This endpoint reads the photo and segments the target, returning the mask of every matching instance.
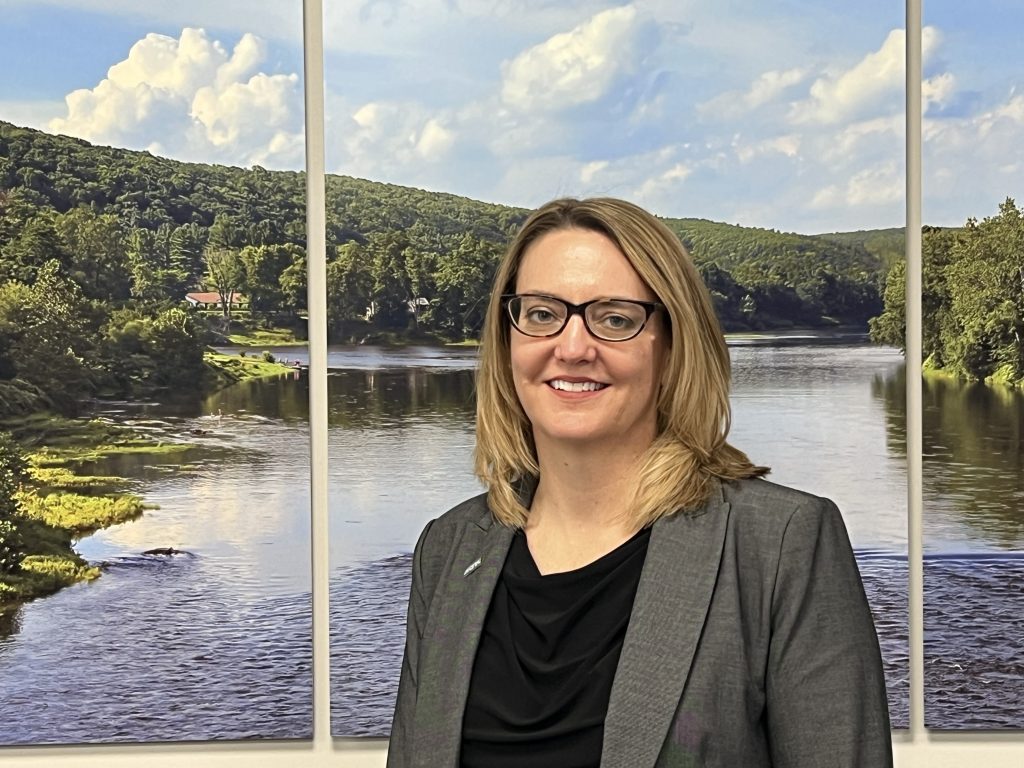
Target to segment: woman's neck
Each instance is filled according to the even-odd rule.
[[[629,512],[634,500],[636,470],[643,452],[606,449],[581,450],[579,446],[564,447],[542,443],[537,445],[540,476],[525,529],[534,558],[542,572],[568,570],[591,562],[630,538],[637,530]]]

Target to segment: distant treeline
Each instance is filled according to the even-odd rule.
[[[245,294],[249,321],[299,326],[306,301],[304,174],[185,163],[133,151],[101,147],[0,122],[0,385],[0,414],[43,397],[66,410],[71,402],[94,392],[123,395],[193,383],[210,322],[183,307],[185,292],[201,290]],[[332,340],[349,341],[382,335],[460,339],[477,336],[497,260],[528,211],[444,194],[332,175],[327,178],[328,308]],[[882,278],[902,250],[902,231],[895,230],[807,236],[686,219],[666,221],[689,247],[712,292],[721,319],[728,330],[865,324],[882,310]]]
[[[922,344],[926,367],[946,371],[958,377],[973,380],[986,380],[1019,385],[1024,381],[1024,213],[1009,197],[1000,205],[998,214],[979,221],[971,217],[962,228],[923,227],[922,243]],[[900,260],[893,263],[887,277],[884,298],[885,311],[871,322],[872,338],[881,343],[904,346],[906,261]]]

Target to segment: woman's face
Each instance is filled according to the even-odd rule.
[[[511,328],[511,367],[518,398],[532,426],[538,449],[547,442],[605,444],[618,450],[626,448],[642,452],[657,435],[657,394],[668,343],[659,313],[653,314],[639,335],[626,341],[604,341],[588,332],[581,315],[572,315],[559,335],[545,338],[529,337]],[[526,250],[519,268],[515,290],[516,294],[540,294],[579,304],[595,299],[610,298],[657,301],[612,240],[597,232],[579,229],[562,229],[543,235]]]

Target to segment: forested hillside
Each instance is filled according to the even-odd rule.
[[[210,329],[224,329],[231,320],[205,316],[185,308],[185,292],[201,290],[247,297],[246,322],[301,327],[306,291],[304,174],[184,163],[139,152],[101,147],[0,122],[0,384],[0,412],[24,409],[41,398],[62,409],[72,409],[75,400],[90,393],[129,395],[154,389],[194,386]],[[328,294],[330,327],[334,341],[411,337],[461,339],[477,335],[497,258],[528,212],[460,197],[338,176],[327,177]],[[880,288],[888,257],[871,248],[867,239],[786,234],[689,219],[667,220],[690,249],[712,291],[723,323],[730,330],[847,324],[863,326],[881,310]]]
[[[1019,385],[1024,382],[1024,212],[1009,197],[999,207],[998,213],[979,221],[971,217],[962,228],[924,227],[922,238],[922,349],[927,368],[946,371],[961,378]],[[905,335],[905,294],[906,264],[902,259],[894,262],[888,274],[884,294],[885,312],[871,322],[872,336],[877,342],[902,346]]]

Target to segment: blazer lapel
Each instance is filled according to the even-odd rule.
[[[610,697],[605,726],[601,765],[609,768],[628,765],[638,768],[654,766],[668,733],[688,676],[715,586],[730,512],[719,483],[711,498],[700,510],[657,521],[654,525]]]
[[[494,522],[485,504],[480,518],[464,523],[452,558],[434,596],[421,647],[430,651],[421,660],[415,721],[415,748],[414,765],[429,768],[457,765],[460,746],[463,715],[476,652],[486,614],[513,537],[513,530]]]

